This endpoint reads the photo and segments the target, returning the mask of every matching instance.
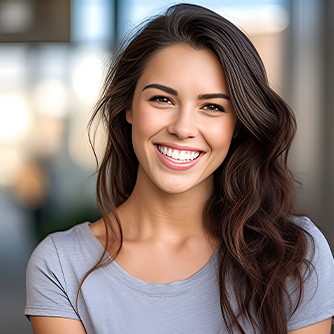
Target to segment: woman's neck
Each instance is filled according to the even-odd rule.
[[[205,234],[203,223],[203,211],[210,195],[212,187],[208,182],[199,185],[195,188],[185,192],[176,194],[169,194],[164,192],[155,185],[151,183],[143,182],[139,179],[129,199],[124,203],[117,210],[121,220],[125,238],[130,237],[136,238],[159,237],[186,238]]]

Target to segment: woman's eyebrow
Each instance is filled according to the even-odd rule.
[[[143,88],[143,92],[146,89],[151,88],[155,88],[163,91],[169,94],[177,96],[178,94],[178,92],[172,88],[169,87],[164,85],[153,83],[148,85]]]
[[[199,101],[200,100],[211,99],[217,98],[221,98],[229,100],[230,99],[229,96],[223,93],[214,93],[210,94],[202,94],[198,96]]]

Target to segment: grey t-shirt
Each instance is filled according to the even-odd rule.
[[[88,334],[150,334],[154,333],[165,334],[204,334],[225,333],[220,307],[216,270],[216,255],[199,271],[187,279],[166,284],[153,284],[145,282],[130,275],[114,261],[90,274],[84,283],[76,306],[76,300],[79,282],[89,269],[97,262],[103,250],[102,246],[92,233],[88,223],[83,223],[63,232],[58,232],[50,235],[39,244],[31,256],[27,270],[27,298],[25,314],[30,315],[61,317],[81,320]],[[295,222],[309,232],[315,240],[315,253],[310,259],[315,269],[305,281],[304,296],[296,312],[291,315],[287,307],[289,330],[301,328],[328,318],[334,316],[334,260],[327,242],[324,237],[311,221],[305,218],[295,218]],[[245,320],[244,327],[246,333],[253,333],[252,327]],[[293,286],[288,286],[292,299],[296,297]]]

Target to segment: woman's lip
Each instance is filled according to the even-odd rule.
[[[181,150],[185,151],[202,152],[204,152],[201,150],[193,147],[187,146],[183,146],[176,144],[170,143],[166,143],[160,142],[155,144],[156,147],[161,146],[173,149]]]
[[[187,161],[178,161],[164,155],[159,151],[158,146],[155,145],[155,149],[157,153],[159,160],[167,167],[171,169],[181,171],[190,169],[196,165],[201,159],[204,155],[203,151],[196,159]]]

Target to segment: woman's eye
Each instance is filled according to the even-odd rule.
[[[152,96],[154,97],[150,98],[150,101],[154,101],[159,103],[162,104],[172,104],[172,103],[169,98],[168,98],[164,96]]]
[[[204,106],[203,109],[206,110],[213,112],[223,112],[226,110],[223,107],[217,104],[208,104]]]

